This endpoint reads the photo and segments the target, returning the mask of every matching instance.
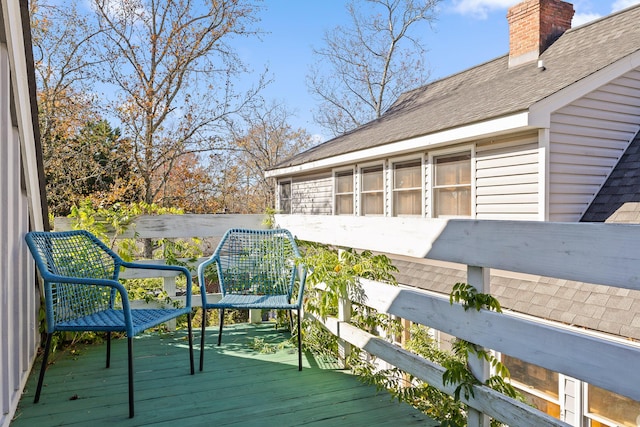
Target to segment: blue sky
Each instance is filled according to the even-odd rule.
[[[344,0],[265,0],[261,18],[260,28],[265,32],[260,43],[254,39],[235,44],[243,60],[256,70],[262,70],[267,63],[274,82],[264,92],[265,99],[281,101],[297,113],[290,123],[296,128],[303,127],[323,141],[327,137],[319,127],[313,123],[312,111],[316,102],[308,92],[305,82],[309,67],[313,62],[312,49],[321,47],[324,33],[338,25],[349,23]],[[508,53],[508,29],[506,14],[508,8],[521,0],[446,0],[441,3],[437,20],[431,29],[426,29],[423,41],[428,50],[427,59],[431,69],[431,80],[448,76]],[[610,14],[615,11],[640,3],[640,0],[573,0],[574,10],[573,27]]]

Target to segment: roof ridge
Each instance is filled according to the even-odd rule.
[[[628,12],[633,9],[640,8],[640,3],[624,8],[620,10],[587,22],[575,27],[568,29],[565,33],[573,32],[593,25],[600,24],[601,22],[617,16]]]

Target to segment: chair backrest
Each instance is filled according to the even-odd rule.
[[[122,260],[96,237],[84,230],[60,232],[31,232],[26,235],[25,239],[43,279],[47,317],[47,327],[49,332],[55,331],[57,323],[95,313],[105,309],[112,308],[115,296],[115,289],[110,287],[65,282],[63,278],[90,279],[106,279],[117,280]]]
[[[296,260],[300,258],[300,254],[294,238],[288,230],[281,229],[263,230],[231,229],[225,233],[214,254],[218,259],[218,273],[222,295],[232,294],[247,295],[287,295],[291,297],[295,287],[298,267]]]

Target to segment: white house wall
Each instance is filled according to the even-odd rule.
[[[29,204],[23,178],[21,147],[19,132],[13,121],[11,112],[16,110],[11,108],[12,95],[10,81],[10,67],[6,45],[0,43],[0,205],[2,209],[0,216],[0,329],[2,330],[0,344],[0,376],[1,380],[0,399],[0,425],[4,426],[9,425],[27,379],[31,365],[35,357],[39,339],[36,321],[37,313],[35,266],[27,251],[23,236],[29,227]]]
[[[538,153],[538,140],[537,133],[533,133],[494,140],[477,144],[475,149],[476,155],[476,218],[484,219],[537,220],[539,215],[538,196],[539,192]]]
[[[0,426],[8,426],[16,410],[39,345],[38,316],[39,301],[34,261],[28,253],[24,235],[30,228],[43,230],[43,210],[41,204],[37,154],[34,132],[24,35],[28,33],[28,28],[23,28],[23,23],[27,21],[27,2],[15,0],[2,0],[0,12],[0,206],[2,210],[0,214],[0,331]]]
[[[474,211],[479,219],[538,220],[540,215],[539,202],[539,169],[538,134],[533,132],[480,141],[474,144],[466,144],[458,146],[458,151],[472,149],[475,156],[471,166],[476,168],[471,175],[475,177],[475,202]],[[280,182],[291,180],[292,214],[321,215],[332,215],[333,195],[333,174],[328,172],[314,175],[286,178]],[[431,217],[431,200],[432,170],[427,151],[382,159],[371,164],[383,164],[385,169],[384,177],[385,189],[385,216],[391,216],[391,166],[397,161],[420,158],[424,159],[424,197],[425,217]],[[360,190],[359,167],[354,169],[356,175],[354,185],[356,213]],[[439,154],[443,150],[439,150],[434,154]]]
[[[586,210],[640,128],[640,69],[632,71],[552,114],[550,130],[549,177],[549,221],[579,221]]]
[[[301,214],[328,215],[332,214],[333,180],[329,172],[324,174],[316,175],[305,177],[294,178],[291,183],[291,199],[292,214]]]

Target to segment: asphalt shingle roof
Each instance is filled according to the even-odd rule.
[[[544,61],[545,70],[538,68],[536,61],[512,68],[508,68],[508,54],[446,78],[431,83],[402,95],[383,116],[350,132],[321,144],[287,160],[275,168],[294,166],[313,161],[424,135],[469,124],[525,111],[532,105],[568,86],[583,79],[640,49],[640,9],[639,5],[566,32],[539,57]]]
[[[522,313],[567,324],[633,339],[640,340],[640,291],[612,287],[545,277],[526,276],[507,272],[491,271],[491,294],[498,299],[503,309]],[[466,282],[466,267],[441,266],[435,261],[410,259],[389,255],[399,272],[395,275],[400,284],[449,295],[454,285],[459,282]]]
[[[640,223],[640,132],[629,146],[583,216],[582,222],[599,222]]]

